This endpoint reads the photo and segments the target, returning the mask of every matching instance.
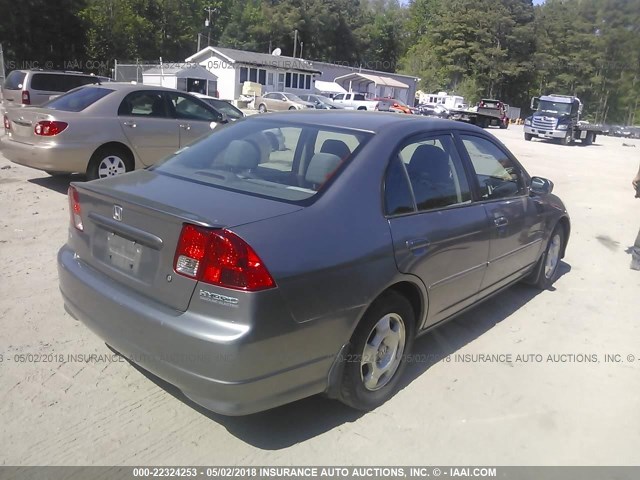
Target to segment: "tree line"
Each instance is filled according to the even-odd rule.
[[[201,47],[209,44],[261,52],[280,48],[285,56],[295,52],[300,57],[419,76],[421,89],[427,92],[445,91],[462,95],[471,103],[483,97],[498,97],[512,105],[526,107],[531,96],[548,93],[576,94],[586,103],[585,114],[591,121],[634,124],[640,116],[640,0],[549,0],[535,7],[530,0],[413,0],[401,3],[397,0],[60,0],[56,3],[43,0],[12,1],[0,0],[3,17],[0,27],[0,38],[8,68],[49,67],[110,73],[114,60],[181,61],[196,51],[199,35]]]

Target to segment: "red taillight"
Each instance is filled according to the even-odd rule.
[[[78,230],[83,231],[83,225],[81,215],[81,209],[78,192],[74,186],[70,186],[68,189],[68,196],[70,212],[70,220],[72,225]]]
[[[11,124],[9,119],[7,115],[4,115],[4,126],[5,130],[9,131],[11,128]]]
[[[275,287],[275,283],[269,272],[253,249],[243,240],[231,231],[219,229],[211,229],[185,224],[182,229],[174,260],[174,270],[179,274],[207,283],[224,287],[249,291],[256,291]]]
[[[60,133],[66,129],[68,125],[66,122],[56,121],[40,121],[35,125],[34,130],[35,134],[41,136],[54,136]]]
[[[30,105],[31,104],[30,99],[30,95],[29,91],[22,91],[22,96],[21,101],[22,99],[22,104],[26,105]]]

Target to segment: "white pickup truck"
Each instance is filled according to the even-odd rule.
[[[334,96],[332,100],[333,102],[342,106],[346,109],[363,110],[376,110],[378,105],[378,101],[366,100],[364,94],[358,93],[342,93]]]

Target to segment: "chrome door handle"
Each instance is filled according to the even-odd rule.
[[[501,216],[494,219],[494,223],[496,227],[503,227],[509,224],[507,217]]]
[[[123,125],[128,127],[135,128],[137,126],[135,122],[131,121],[127,121],[123,122]]]
[[[191,129],[191,125],[189,124],[179,124],[180,128],[182,128],[186,130],[190,130]]]
[[[412,251],[423,249],[425,249],[429,247],[430,243],[428,240],[421,238],[417,238],[419,239],[415,239],[407,240],[405,243],[407,248]]]

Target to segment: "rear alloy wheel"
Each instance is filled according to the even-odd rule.
[[[345,363],[340,394],[341,401],[354,408],[366,411],[372,410],[387,401],[396,391],[403,371],[406,366],[406,356],[411,351],[415,334],[415,321],[413,309],[405,297],[395,292],[387,292],[373,303],[355,331],[351,340],[351,349]]]
[[[133,169],[133,162],[129,153],[123,149],[112,147],[97,150],[90,160],[86,175],[88,180],[92,180],[106,178],[123,174]]]
[[[265,105],[264,104],[260,104],[258,109],[259,113],[266,113],[267,110]]]
[[[542,290],[547,289],[554,283],[557,278],[561,258],[565,235],[562,225],[557,225],[554,230],[550,238],[544,253],[539,260],[533,272],[534,278],[530,279],[531,283]]]

